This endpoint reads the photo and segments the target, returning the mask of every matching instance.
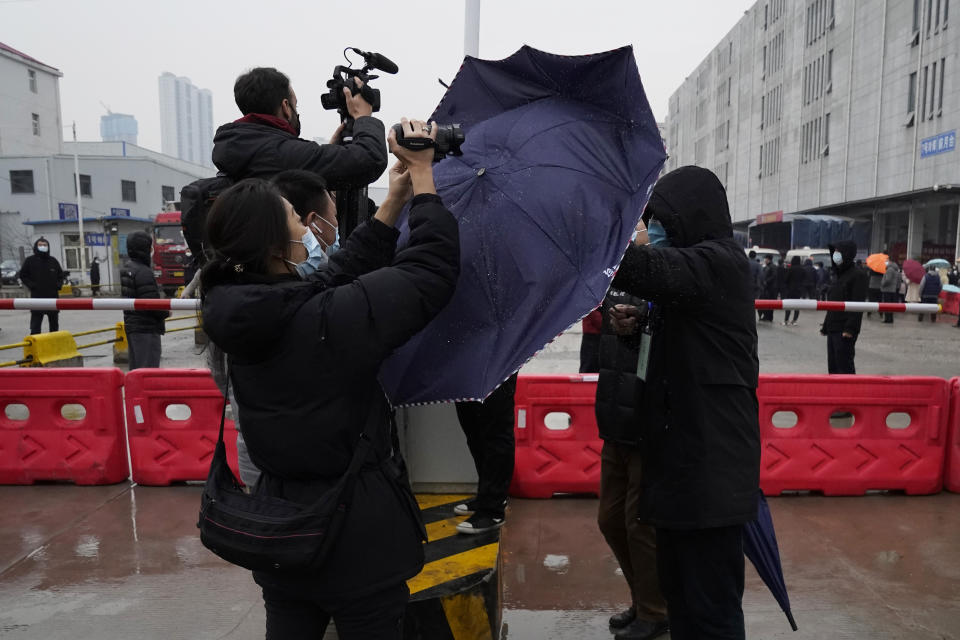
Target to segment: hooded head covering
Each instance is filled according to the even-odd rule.
[[[733,237],[732,227],[725,189],[715,174],[705,168],[694,166],[684,166],[665,174],[655,185],[643,217],[646,224],[652,216],[662,224],[673,247],[689,247],[704,241]]]
[[[127,255],[132,259],[148,266],[151,264],[150,253],[152,245],[152,239],[150,235],[142,231],[138,231],[127,235]]]
[[[39,251],[38,246],[41,241],[47,244],[49,249],[49,242],[45,237],[42,236],[36,240],[33,246],[33,251],[34,255],[43,256],[49,256],[49,250],[47,252],[43,252]]]
[[[856,244],[852,241],[841,241],[833,245],[828,245],[828,249],[831,255],[831,260],[832,266],[842,273],[854,266],[857,249]],[[833,261],[832,255],[835,251],[839,251],[844,261],[838,266]]]

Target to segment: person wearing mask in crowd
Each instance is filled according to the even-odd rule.
[[[644,384],[638,419],[643,455],[643,490],[639,498],[638,517],[656,528],[657,564],[660,586],[667,603],[671,638],[745,638],[742,598],[744,583],[742,524],[756,519],[759,488],[760,445],[756,389],[758,380],[757,336],[749,259],[734,238],[725,190],[712,171],[687,165],[664,175],[655,185],[643,218],[648,227],[650,245],[629,247],[612,284],[617,289],[652,302],[647,334],[641,336],[637,373]],[[629,314],[612,312],[619,321]]]
[[[604,299],[599,372],[595,406],[596,420],[603,445],[601,453],[601,481],[598,514],[598,525],[606,541],[616,557],[630,592],[631,604],[629,608],[612,616],[608,622],[616,638],[649,639],[665,633],[668,628],[666,605],[659,586],[656,564],[656,534],[652,526],[638,521],[636,517],[643,488],[643,465],[641,451],[641,426],[643,412],[637,404],[642,396],[643,382],[636,376],[641,336],[645,333],[648,310],[647,302],[611,287]],[[640,244],[646,244],[648,239],[645,231],[635,239]]]
[[[790,264],[786,269],[784,280],[783,299],[798,299],[804,297],[807,280],[807,274],[803,267],[801,257],[794,255]],[[792,323],[790,320],[790,310],[785,310],[783,326],[796,325],[799,314],[799,310],[794,309]]]
[[[816,300],[818,296],[817,287],[817,272],[812,259],[808,258],[803,262],[803,268],[806,275],[804,285],[804,297],[812,300]]]
[[[919,282],[916,283],[909,280],[906,276],[905,270],[903,273],[903,279],[907,281],[907,286],[905,296],[905,302],[910,303],[921,303],[921,291],[923,287],[923,279]]]
[[[50,255],[50,244],[44,237],[40,237],[33,245],[33,254],[25,259],[18,275],[23,285],[30,291],[31,297],[36,298],[58,298],[59,290],[66,279],[66,275],[58,261]],[[30,335],[41,334],[43,317],[47,316],[49,332],[59,331],[59,311],[55,310],[44,311],[40,310],[31,310],[30,321]]]
[[[855,346],[861,327],[863,312],[849,312],[827,311],[820,333],[828,338],[828,373],[833,374],[855,374]],[[854,264],[857,248],[853,241],[842,241],[833,246],[828,246],[831,256],[831,261],[836,277],[828,293],[828,301],[863,301],[867,294],[868,284],[868,277],[865,271]]]
[[[161,337],[165,332],[165,321],[171,311],[134,311],[124,311],[124,324],[128,345],[129,371],[139,368],[156,368],[160,366],[162,348]],[[152,237],[147,232],[137,231],[128,235],[126,243],[128,257],[120,271],[120,279],[122,295],[128,298],[162,298],[161,291],[152,268]]]
[[[773,265],[772,257],[766,254],[763,259],[764,263],[762,271],[762,299],[775,300],[779,297],[779,277],[777,267]],[[773,322],[773,310],[768,309],[761,311],[760,321]]]
[[[816,285],[817,291],[816,300],[826,300],[828,291],[830,284],[830,271],[824,268],[823,262],[818,262],[815,264],[816,272]]]
[[[301,125],[297,97],[287,76],[274,68],[257,67],[239,76],[234,85],[235,103],[244,117],[220,127],[215,134],[212,159],[219,170],[235,180],[252,177],[270,178],[281,171],[291,169],[307,170],[320,175],[331,189],[353,186],[364,186],[376,180],[386,168],[387,162],[383,123],[372,116],[372,107],[360,92],[355,95],[347,88],[343,89],[347,110],[352,119],[352,141],[348,146],[339,144],[343,126],[337,129],[329,145],[300,139]]]
[[[885,274],[881,277],[881,290],[882,302],[889,303],[895,303],[899,302],[899,288],[901,280],[901,273],[898,265],[892,259],[887,261]],[[894,322],[893,313],[884,313],[884,318],[883,322],[889,324]]]
[[[436,194],[432,174],[433,148],[415,152],[396,145],[391,131],[390,149],[401,161],[391,169],[388,196],[380,208],[399,211],[410,198],[410,241],[396,252],[396,231],[379,218],[360,225],[326,264],[303,279],[297,268],[321,249],[307,238],[311,232],[273,184],[259,179],[241,181],[221,194],[211,209],[206,230],[213,256],[201,273],[204,327],[213,342],[225,352],[244,435],[252,460],[262,473],[254,493],[282,498],[301,504],[312,504],[344,472],[362,433],[372,452],[361,469],[343,525],[322,568],[307,574],[253,572],[263,591],[268,639],[321,638],[332,617],[340,639],[400,639],[408,591],[406,581],[422,570],[425,533],[395,439],[395,419],[376,378],[383,359],[427,325],[453,297],[459,272],[458,224]],[[405,137],[428,138],[422,122],[402,120]]]
[[[877,272],[867,267],[866,270],[869,274],[867,294],[867,301],[872,302],[882,302],[882,295],[881,288],[883,279],[885,275]],[[872,316],[872,312],[867,312],[867,316],[868,320]],[[858,268],[860,265],[860,261],[858,261]]]
[[[89,271],[92,296],[96,296],[99,294],[100,284],[100,267],[98,257],[94,255]]]
[[[921,302],[928,304],[937,304],[940,292],[942,288],[941,279],[935,268],[930,267],[924,277],[920,294]],[[936,322],[937,313],[930,313],[930,322]],[[924,314],[918,314],[918,321],[922,322]]]
[[[757,255],[756,251],[751,250],[748,255],[750,267],[750,281],[753,285],[755,298],[758,299],[762,298],[763,290],[763,269],[757,259]],[[763,311],[757,310],[758,320],[763,320]]]

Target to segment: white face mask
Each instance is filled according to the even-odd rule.
[[[49,251],[49,246],[43,245],[39,245],[37,248],[39,252],[44,253],[48,253]]]
[[[298,264],[288,260],[287,262],[294,266],[301,278],[305,278],[316,271],[320,267],[327,262],[327,256],[313,232],[308,229],[299,241],[290,240],[293,242],[303,244],[307,250],[307,257],[305,261]]]
[[[835,251],[832,255],[833,262],[838,266],[839,266],[843,263],[843,259],[842,255],[839,251]]]

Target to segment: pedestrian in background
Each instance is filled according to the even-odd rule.
[[[19,277],[24,286],[30,291],[32,298],[57,298],[66,275],[58,261],[50,255],[50,244],[43,236],[34,243],[33,254],[24,260],[19,273]],[[30,335],[41,334],[43,317],[48,317],[48,328],[51,333],[59,330],[59,310],[31,310],[30,329]]]
[[[940,292],[942,288],[941,279],[936,269],[931,267],[928,271],[924,278],[920,295],[922,303],[933,304],[937,304]],[[931,313],[930,318],[931,322],[936,322],[937,313]],[[922,322],[924,314],[918,314],[918,321]]]
[[[820,333],[828,338],[828,373],[833,374],[855,374],[855,346],[861,327],[863,312],[849,312],[827,311]],[[836,279],[828,292],[828,301],[863,301],[866,296],[868,288],[868,277],[864,270],[853,263],[857,249],[853,241],[841,241],[835,246],[828,246]]]
[[[91,290],[92,296],[98,296],[100,287],[100,269],[98,257],[94,255],[89,271],[91,286]]]
[[[763,299],[776,300],[779,294],[779,277],[777,269],[773,264],[771,255],[765,255],[762,271],[762,295]],[[773,322],[773,309],[768,309],[761,312],[760,321]]]
[[[124,323],[128,346],[128,362],[130,371],[140,368],[156,368],[160,366],[161,354],[161,337],[165,332],[165,320],[171,314],[167,311],[124,311]],[[162,298],[161,291],[153,272],[151,263],[152,253],[152,237],[147,233],[139,231],[127,235],[127,248],[128,258],[121,269],[120,276],[122,295],[128,298]]]
[[[805,293],[804,298],[816,300],[818,296],[817,283],[817,270],[815,267],[812,259],[808,258],[804,261],[803,268],[806,276],[805,281]]]
[[[867,301],[872,302],[881,302],[882,295],[881,292],[882,281],[885,274],[881,274],[867,267],[869,277],[867,291]],[[867,318],[871,318],[872,312],[867,312]],[[860,264],[858,260],[858,266]]]
[[[803,267],[800,256],[793,256],[789,267],[785,267],[783,294],[783,299],[797,299],[804,297],[804,293],[807,281],[807,274]],[[799,314],[799,310],[793,309],[793,321],[789,322],[790,310],[785,310],[783,326],[796,325]]]
[[[899,266],[891,259],[886,262],[886,271],[881,279],[881,290],[882,302],[889,303],[895,303],[899,302],[899,290],[901,279]],[[894,322],[893,313],[885,312],[883,322],[889,324]]]
[[[757,255],[756,251],[751,250],[748,255],[750,262],[750,281],[754,291],[754,295],[756,299],[761,299],[763,292],[763,281],[762,279],[763,269],[757,260]],[[763,311],[757,310],[758,320],[763,320]]]

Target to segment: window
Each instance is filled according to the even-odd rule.
[[[936,7],[934,19],[934,28],[935,32],[939,32],[940,18],[941,0],[936,0]]]
[[[917,72],[912,72],[909,76],[908,99],[908,114],[914,114],[915,108],[917,81]]]
[[[927,0],[927,11],[926,30],[926,34],[928,38],[930,36],[932,19],[933,0]]]
[[[949,0],[943,0],[943,14],[942,25],[944,29],[946,29],[948,20]]]
[[[38,93],[36,70],[28,69],[28,75],[29,87],[30,91],[34,93]]]
[[[79,178],[80,180],[80,187],[81,195],[85,197],[92,197],[92,183],[90,175],[80,174]],[[73,174],[74,180],[74,191],[76,196],[76,174]]]
[[[35,193],[34,186],[33,170],[10,170],[10,175],[11,193],[16,194],[20,193],[27,194]]]
[[[65,263],[64,268],[67,270],[79,270],[81,267],[80,263],[79,234],[75,233],[64,233],[62,236],[62,244],[64,251]],[[85,246],[86,264],[89,266],[92,260],[91,251],[89,247]]]
[[[930,96],[930,102],[929,119],[934,118],[937,75],[937,63],[935,60],[932,65]]]
[[[829,155],[829,136],[830,114],[826,113],[823,120],[823,146],[821,150],[821,155]]]
[[[135,181],[123,180],[121,182],[121,200],[129,202],[136,202],[136,185]]]
[[[940,65],[940,82],[938,102],[937,113],[938,116],[942,116],[943,106],[944,78],[945,80],[945,58],[941,58]]]
[[[926,110],[926,103],[928,83],[928,66],[924,66],[922,72],[920,90],[920,119],[922,122],[925,118]]]
[[[913,23],[912,30],[915,32],[919,31],[920,26],[921,6],[921,0],[914,0],[913,3],[913,15],[912,13]]]
[[[35,113],[32,114],[32,128],[34,136],[40,136],[40,122],[39,115]]]
[[[826,93],[830,93],[832,90],[832,71],[833,53],[832,49],[828,51],[827,58],[827,63],[826,67],[827,71],[827,80]]]
[[[173,186],[168,186],[164,185],[161,187],[162,191],[162,198],[163,202],[171,202],[175,201],[175,190]]]

